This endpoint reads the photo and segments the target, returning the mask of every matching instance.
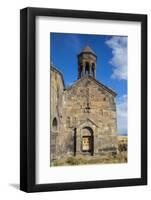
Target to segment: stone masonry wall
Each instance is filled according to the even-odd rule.
[[[113,94],[111,94],[102,87],[94,82],[91,77],[84,77],[79,80],[75,85],[73,85],[68,89],[64,91],[63,100],[63,114],[64,134],[66,139],[66,143],[72,145],[67,145],[66,152],[67,153],[71,152],[73,155],[73,140],[74,128],[77,128],[77,137],[79,137],[79,142],[81,137],[80,133],[84,127],[89,127],[93,130],[94,134],[94,153],[97,154],[114,149],[117,145],[117,138],[116,133],[117,135],[116,108]],[[81,153],[80,144],[79,145],[79,149],[77,149],[78,153]],[[90,107],[87,109],[88,105]]]
[[[51,131],[50,136],[50,147],[51,145],[50,154],[51,160],[59,159],[66,157],[70,155],[74,155],[75,146],[74,145],[75,140],[74,136],[76,127],[76,155],[82,154],[81,147],[81,139],[84,127],[89,127],[93,131],[94,141],[94,155],[103,155],[107,153],[113,152],[117,147],[117,123],[116,114],[115,95],[108,90],[102,85],[90,77],[84,77],[75,82],[72,86],[66,89],[64,87],[63,79],[60,73],[52,67],[51,72],[50,102],[51,107],[50,108],[50,127]],[[53,121],[56,117],[57,123],[57,128],[53,125]]]
[[[61,140],[60,134],[62,131],[62,115],[63,117],[62,108],[62,96],[64,89],[64,85],[63,80],[61,75],[57,70],[52,67],[51,66],[50,83],[50,131],[51,129],[50,136],[50,145],[51,147],[50,152],[51,156],[50,154],[52,160],[57,158],[60,153],[61,155],[61,150],[60,146],[61,146],[60,140]],[[56,126],[53,126],[53,122],[55,118],[57,123]]]

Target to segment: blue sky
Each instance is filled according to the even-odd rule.
[[[66,86],[71,84],[77,80],[78,71],[77,60],[77,56],[85,46],[89,46],[95,52],[97,56],[96,75],[96,79],[114,90],[118,94],[116,98],[117,106],[117,116],[118,134],[127,134],[127,36],[116,36],[98,35],[78,34],[56,33],[50,33],[50,44],[51,52],[50,59],[53,64],[63,73]]]

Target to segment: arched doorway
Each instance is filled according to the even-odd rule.
[[[56,117],[53,119],[52,126],[53,131],[55,131],[56,132],[58,128],[58,123]]]
[[[82,138],[81,143],[81,148],[83,153],[89,154],[93,155],[94,148],[92,147],[94,146],[93,143],[94,145],[93,131],[90,127],[85,127],[82,129],[82,133],[81,137],[82,135],[81,140]]]

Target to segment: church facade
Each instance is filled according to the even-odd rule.
[[[117,154],[118,143],[117,132],[117,119],[115,98],[117,93],[115,92],[96,79],[96,69],[97,57],[91,48],[87,46],[81,52],[77,57],[78,65],[78,76],[77,80],[70,87],[65,87],[63,75],[57,68],[51,65],[50,76],[51,81],[50,88],[50,134],[50,163],[53,163],[53,161],[69,157],[70,156],[75,156],[73,157],[81,156],[89,159],[89,157],[106,157]]]

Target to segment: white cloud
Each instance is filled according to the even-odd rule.
[[[109,61],[109,63],[113,65],[113,72],[111,78],[120,79],[128,80],[127,79],[127,37],[125,37],[113,36],[113,37],[105,42],[112,50],[112,57]]]
[[[117,123],[118,133],[121,134],[127,134],[127,95],[123,95],[117,99]]]

